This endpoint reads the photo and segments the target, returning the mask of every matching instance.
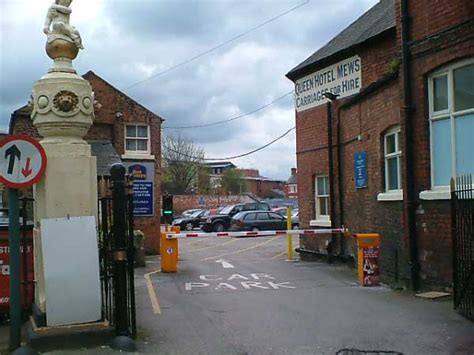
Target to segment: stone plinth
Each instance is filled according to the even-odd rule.
[[[44,148],[47,156],[47,166],[44,176],[34,189],[35,197],[35,220],[34,239],[36,288],[35,303],[42,312],[46,312],[44,275],[43,266],[41,227],[41,220],[47,218],[53,218],[91,216],[97,217],[97,185],[96,158],[91,156],[91,147],[83,138],[93,121],[93,95],[91,85],[77,74],[55,68],[35,83],[33,90],[33,102],[34,108],[31,116],[38,131],[44,138],[40,143]]]

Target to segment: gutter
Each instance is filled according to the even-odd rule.
[[[415,199],[414,178],[414,163],[412,115],[413,110],[411,77],[411,63],[409,42],[410,40],[410,20],[408,6],[408,0],[401,0],[401,38],[403,85],[403,111],[404,115],[403,136],[404,140],[403,145],[403,150],[405,154],[404,165],[403,194],[403,200],[405,219],[404,229],[409,241],[409,265],[410,271],[411,289],[415,290],[419,290],[419,276],[418,247],[416,231]]]

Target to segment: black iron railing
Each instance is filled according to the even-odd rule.
[[[473,179],[471,175],[458,177],[451,180],[451,191],[453,243],[453,275],[454,297],[454,308],[470,319],[474,319],[474,190]]]
[[[108,178],[99,178],[99,248],[102,301],[102,317],[115,327],[118,335],[122,335],[136,337],[136,330],[135,294],[134,279],[134,269],[133,218],[133,198],[132,181],[127,176],[122,179],[115,180]]]

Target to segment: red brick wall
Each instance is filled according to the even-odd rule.
[[[179,214],[186,210],[191,209],[201,208],[210,209],[221,207],[232,204],[255,202],[247,196],[243,195],[230,195],[226,196],[210,195],[175,195],[173,198],[173,206],[175,214]],[[205,203],[202,205],[199,204],[200,201]]]
[[[296,144],[298,177],[297,175],[300,213],[300,222],[303,228],[309,227],[309,221],[315,218],[314,193],[314,178],[319,175],[328,175],[327,128],[327,105],[321,105],[317,107],[296,114],[296,133],[297,139]],[[361,57],[362,67],[362,83],[364,88],[379,79],[389,71],[390,63],[398,56],[394,33],[391,32],[381,37],[378,41],[363,48],[356,53]],[[343,141],[353,138],[353,134],[373,125],[372,120],[378,117],[376,107],[366,111],[370,114],[361,121],[351,116],[344,122]],[[333,144],[337,141],[335,136],[336,126],[333,125]],[[334,106],[333,118],[337,116],[337,110]],[[358,109],[350,114],[361,115]],[[377,105],[384,105],[383,100]],[[397,95],[396,90],[392,94]]]
[[[415,1],[409,1],[409,14],[412,19],[412,23],[411,40],[418,40],[444,30],[454,25],[470,20],[474,17],[474,2],[471,0],[419,0]]]
[[[411,39],[415,41],[411,46],[412,60],[412,72],[411,79],[413,95],[413,106],[412,121],[416,150],[414,157],[415,174],[414,178],[417,201],[416,226],[419,253],[420,275],[424,285],[428,286],[452,288],[452,239],[449,201],[443,200],[428,201],[419,199],[418,192],[431,189],[430,145],[427,78],[434,71],[446,65],[468,58],[474,58],[474,2],[470,0],[454,0],[446,2],[421,0],[414,2],[409,2],[409,14],[411,18]],[[471,20],[469,24],[460,25],[467,20]]]
[[[39,140],[40,139],[42,138],[39,134],[35,126],[33,126],[32,121],[29,115],[29,110],[27,115],[18,115],[15,121],[15,124],[13,128],[13,134],[23,134],[31,136]]]
[[[258,177],[259,175],[259,170],[255,169],[235,169],[240,172],[241,172],[244,177]]]
[[[286,186],[285,182],[276,181],[250,180],[246,180],[246,192],[249,192],[261,198],[265,198],[269,196],[270,190],[275,189],[282,190],[284,193]]]

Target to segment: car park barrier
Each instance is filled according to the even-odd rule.
[[[242,237],[251,236],[255,237],[264,236],[291,235],[307,235],[330,234],[335,234],[346,233],[349,231],[344,228],[334,228],[332,229],[322,229],[300,230],[287,230],[265,231],[249,231],[223,232],[201,233],[177,233],[165,232],[167,239],[198,238],[221,237]]]
[[[171,231],[166,227],[166,230],[161,232],[161,245],[160,249],[161,259],[161,271],[166,272],[173,273],[178,271],[178,239],[189,238],[201,238],[224,237],[251,237],[270,236],[287,235],[289,239],[294,235],[308,235],[331,234],[342,234],[346,235],[350,232],[345,228],[322,229],[300,230],[294,230],[290,229],[286,230],[260,231],[247,231],[225,232],[203,233],[181,233],[179,227],[173,227]],[[288,252],[288,260],[292,260],[292,250]],[[289,250],[292,246],[288,245]]]

